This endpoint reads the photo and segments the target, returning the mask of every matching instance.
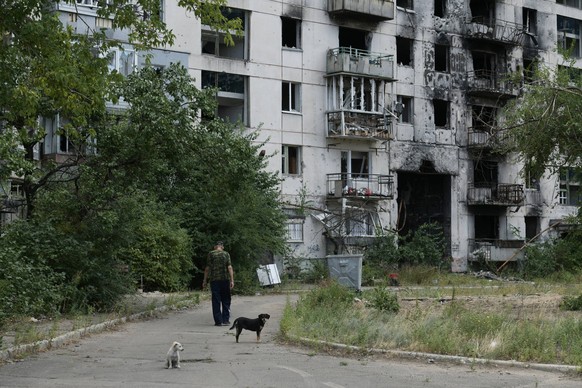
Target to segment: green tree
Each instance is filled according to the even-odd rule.
[[[108,50],[121,42],[108,40],[102,30],[92,30],[86,35],[76,34],[73,29],[63,25],[54,11],[56,3],[77,5],[75,0],[1,0],[0,29],[3,39],[0,45],[0,152],[0,182],[13,175],[20,177],[26,202],[27,217],[31,217],[35,209],[36,194],[49,182],[68,181],[76,172],[75,167],[87,158],[87,152],[92,152],[96,128],[105,113],[105,101],[114,99],[111,92],[122,77],[108,71]],[[160,17],[160,0],[114,0],[100,3],[97,11],[99,16],[112,19],[114,28],[128,31],[129,42],[141,50],[172,44],[174,36]],[[206,24],[226,32],[225,41],[232,43],[231,31],[241,32],[241,20],[227,18],[222,12],[227,0],[179,0],[177,4],[192,13]],[[62,123],[57,133],[68,136],[71,154],[66,161],[39,163],[34,156],[46,135],[44,119],[52,119],[58,116]]]
[[[284,216],[280,209],[277,174],[266,172],[266,159],[260,156],[261,143],[257,141],[257,132],[246,133],[243,129],[213,118],[216,105],[214,90],[198,90],[185,68],[179,65],[173,65],[161,70],[146,68],[129,77],[119,92],[130,106],[122,116],[111,117],[111,122],[101,131],[100,164],[110,170],[107,174],[124,187],[136,187],[152,193],[178,217],[191,236],[196,268],[204,268],[206,253],[217,239],[224,240],[237,265],[254,265],[267,254],[284,252]]]
[[[549,169],[555,173],[559,167],[564,166],[574,167],[579,169],[582,165],[582,110],[582,79],[579,70],[573,67],[571,61],[566,60],[565,65],[554,67],[538,64],[535,68],[530,69],[533,80],[524,84],[522,94],[520,98],[510,101],[504,110],[505,124],[507,128],[510,150],[518,153],[528,167],[528,172],[535,177],[540,177]]]

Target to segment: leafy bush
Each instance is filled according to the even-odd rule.
[[[362,276],[362,283],[370,285],[373,283],[373,279],[379,278],[385,280],[389,273],[403,266],[427,266],[431,267],[442,268],[448,265],[448,261],[444,257],[446,244],[442,227],[436,223],[429,223],[422,225],[410,235],[402,236],[398,236],[393,233],[389,233],[377,239],[371,247],[365,252]]]
[[[561,303],[560,304],[560,309],[568,311],[578,311],[582,310],[582,295],[581,295],[577,297],[564,297]]]
[[[377,310],[388,312],[392,312],[397,313],[400,308],[397,297],[396,293],[391,292],[385,287],[375,287],[369,296],[369,302],[372,307]]]
[[[53,271],[46,263],[42,256],[28,256],[24,251],[14,246],[10,238],[12,234],[9,230],[0,240],[0,328],[5,320],[16,315],[52,315],[57,313],[61,302],[63,298],[64,288],[63,284],[64,276]],[[14,227],[13,231],[18,228]]]
[[[525,250],[525,254],[526,260],[524,260],[522,271],[522,276],[527,279],[542,278],[557,272],[565,272],[574,273],[579,271],[582,267],[582,259],[579,254],[582,249],[582,239],[580,239],[579,233],[575,233],[562,238],[548,241],[528,246]]]
[[[428,223],[420,226],[417,230],[413,232],[411,236],[406,236],[399,249],[400,263],[405,263],[411,265],[428,265],[440,268],[449,263],[444,260],[445,246],[445,241],[442,226],[436,223]]]

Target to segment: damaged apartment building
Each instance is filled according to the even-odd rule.
[[[200,87],[217,86],[218,115],[226,120],[242,122],[249,130],[258,130],[268,158],[268,168],[281,174],[280,192],[288,217],[288,245],[297,260],[323,259],[332,254],[361,254],[384,230],[406,234],[429,222],[438,222],[444,230],[453,271],[467,271],[473,261],[482,259],[499,262],[516,261],[522,257],[521,247],[534,237],[545,238],[562,232],[558,222],[577,210],[581,185],[568,173],[529,178],[515,156],[495,152],[503,142],[503,106],[520,95],[529,70],[538,63],[555,67],[562,61],[556,47],[573,47],[573,57],[582,58],[582,0],[229,0],[223,14],[243,20],[243,33],[232,46],[224,45],[224,34],[210,28],[168,0],[163,2],[163,17],[177,37],[173,47],[156,52],[156,65],[179,61],[186,65]],[[118,54],[112,66],[122,66],[125,72],[142,63],[130,47]],[[66,142],[56,136],[44,144],[56,153],[66,153]],[[78,10],[91,14],[98,1],[77,0]]]
[[[321,259],[329,255],[362,253],[383,229],[405,234],[425,223],[438,222],[444,229],[453,271],[466,271],[474,260],[516,261],[524,256],[520,248],[534,237],[544,238],[561,233],[560,227],[548,228],[577,209],[579,184],[568,176],[527,177],[515,156],[495,152],[504,141],[502,110],[507,101],[519,97],[530,68],[538,63],[555,66],[561,61],[555,47],[575,44],[574,56],[581,57],[582,0],[295,0],[254,2],[231,0],[229,13],[244,20],[244,34],[233,48],[223,44],[221,35],[200,25],[200,48],[194,46],[190,57],[191,71],[203,87],[209,84],[220,87],[218,114],[230,120],[241,120],[249,129],[260,129],[261,140],[266,140],[265,152],[272,155],[269,168],[280,172],[282,200],[288,205],[288,240],[295,258]]]

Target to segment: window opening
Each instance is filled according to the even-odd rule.
[[[446,0],[435,0],[434,3],[434,15],[441,18],[445,17],[446,13]]]
[[[404,123],[408,123],[413,124],[413,98],[411,97],[399,95],[397,98],[397,103],[402,107],[402,111],[399,117],[399,122]]]
[[[449,72],[449,46],[445,45],[435,44],[435,71],[442,72]]]
[[[368,178],[369,170],[369,160],[367,152],[350,151],[342,152],[341,167],[341,171],[343,174],[347,174],[351,176],[351,178]]]
[[[523,12],[523,24],[522,22],[525,31],[535,35],[536,33],[537,35],[537,11],[533,9],[523,7]]]
[[[496,185],[498,181],[498,166],[497,162],[492,161],[480,160],[476,160],[474,163],[474,183],[475,187],[492,187]]]
[[[369,50],[371,38],[371,34],[367,31],[363,30],[344,27],[339,26],[339,47],[350,47],[356,49]]]
[[[297,19],[281,16],[282,26],[282,46],[290,48],[301,48],[301,21]]]
[[[297,175],[301,174],[301,148],[298,146],[286,145],[282,145],[282,173],[290,175]]]
[[[288,82],[282,82],[282,110],[288,112],[300,112],[300,84]]]
[[[201,40],[202,38],[202,53],[214,55],[221,57],[237,59],[246,59],[246,31],[245,29],[247,16],[246,11],[239,9],[229,7],[222,10],[223,15],[230,20],[238,18],[242,21],[242,36],[236,36],[235,34],[231,34],[231,36],[234,41],[234,45],[230,46],[227,46],[224,40],[225,34],[223,31],[217,31],[208,26],[204,25],[202,27]]]
[[[475,219],[474,223],[475,229],[475,239],[487,239],[494,240],[499,238],[499,231],[498,224],[499,226],[499,221],[497,216],[485,215],[475,215]]]
[[[477,105],[472,105],[472,129],[475,131],[480,131],[484,132],[493,133],[492,129],[496,126],[496,108],[492,107],[483,106]]]
[[[397,62],[401,65],[408,66],[412,66],[413,62],[413,40],[407,38],[401,37],[396,37],[396,41],[397,51],[396,56]]]
[[[470,8],[473,21],[476,21],[484,23],[488,25],[492,24],[495,18],[495,0],[470,0]]]
[[[558,42],[558,46],[565,50],[571,50],[570,54],[574,57],[580,57],[581,50],[580,27],[580,21],[575,19],[569,18],[559,15],[557,17]]]
[[[582,195],[580,174],[576,172],[574,168],[561,168],[560,171],[560,180],[559,203],[564,205],[571,206],[579,206],[582,202]]]
[[[406,9],[410,9],[410,10],[414,9],[413,4],[413,0],[397,0],[397,6]]]
[[[449,101],[435,99],[433,100],[434,112],[434,123],[436,127],[448,127],[449,117]]]
[[[216,115],[226,121],[233,122],[241,121],[246,124],[246,107],[245,103],[246,99],[246,77],[240,75],[221,72],[221,73],[206,71],[202,71],[201,83],[203,88],[217,88],[217,99],[218,105]]]

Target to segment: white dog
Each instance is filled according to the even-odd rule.
[[[180,352],[184,350],[183,345],[182,347],[181,343],[175,341],[170,348],[167,353],[167,356],[166,369],[173,368],[180,368]]]

